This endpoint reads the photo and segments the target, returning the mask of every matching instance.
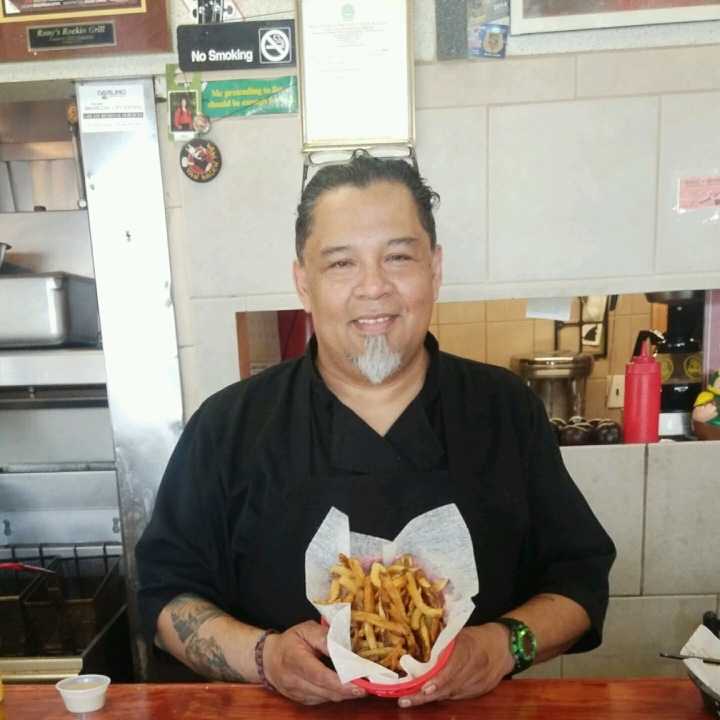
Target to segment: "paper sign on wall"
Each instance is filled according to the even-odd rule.
[[[141,128],[145,126],[145,104],[142,85],[136,84],[109,84],[104,87],[99,87],[93,84],[89,86],[81,85],[79,90],[78,99],[79,114],[82,132],[86,133],[107,132],[126,132]]]
[[[720,176],[701,176],[682,178],[678,181],[678,192],[677,211],[682,213],[688,211],[713,208],[720,206]]]

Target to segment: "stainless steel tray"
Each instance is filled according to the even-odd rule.
[[[95,283],[93,279],[65,273],[56,273],[0,275],[0,348],[52,347],[81,344],[86,345],[96,345],[98,340],[98,310]]]

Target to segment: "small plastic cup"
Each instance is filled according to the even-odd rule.
[[[56,683],[55,687],[61,695],[67,710],[72,713],[81,714],[92,712],[101,709],[105,704],[107,689],[111,681],[108,676],[97,674],[88,674],[66,678]]]

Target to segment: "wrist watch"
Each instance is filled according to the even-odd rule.
[[[503,625],[509,629],[510,635],[509,647],[515,663],[513,675],[523,671],[530,667],[535,659],[537,651],[537,642],[535,636],[528,626],[516,619],[507,617],[502,617],[495,620],[496,623]]]

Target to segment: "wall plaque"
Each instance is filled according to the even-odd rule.
[[[31,26],[27,28],[28,40],[28,47],[30,51],[48,51],[86,47],[115,46],[115,27],[112,21],[100,23],[77,23],[58,25]]]

